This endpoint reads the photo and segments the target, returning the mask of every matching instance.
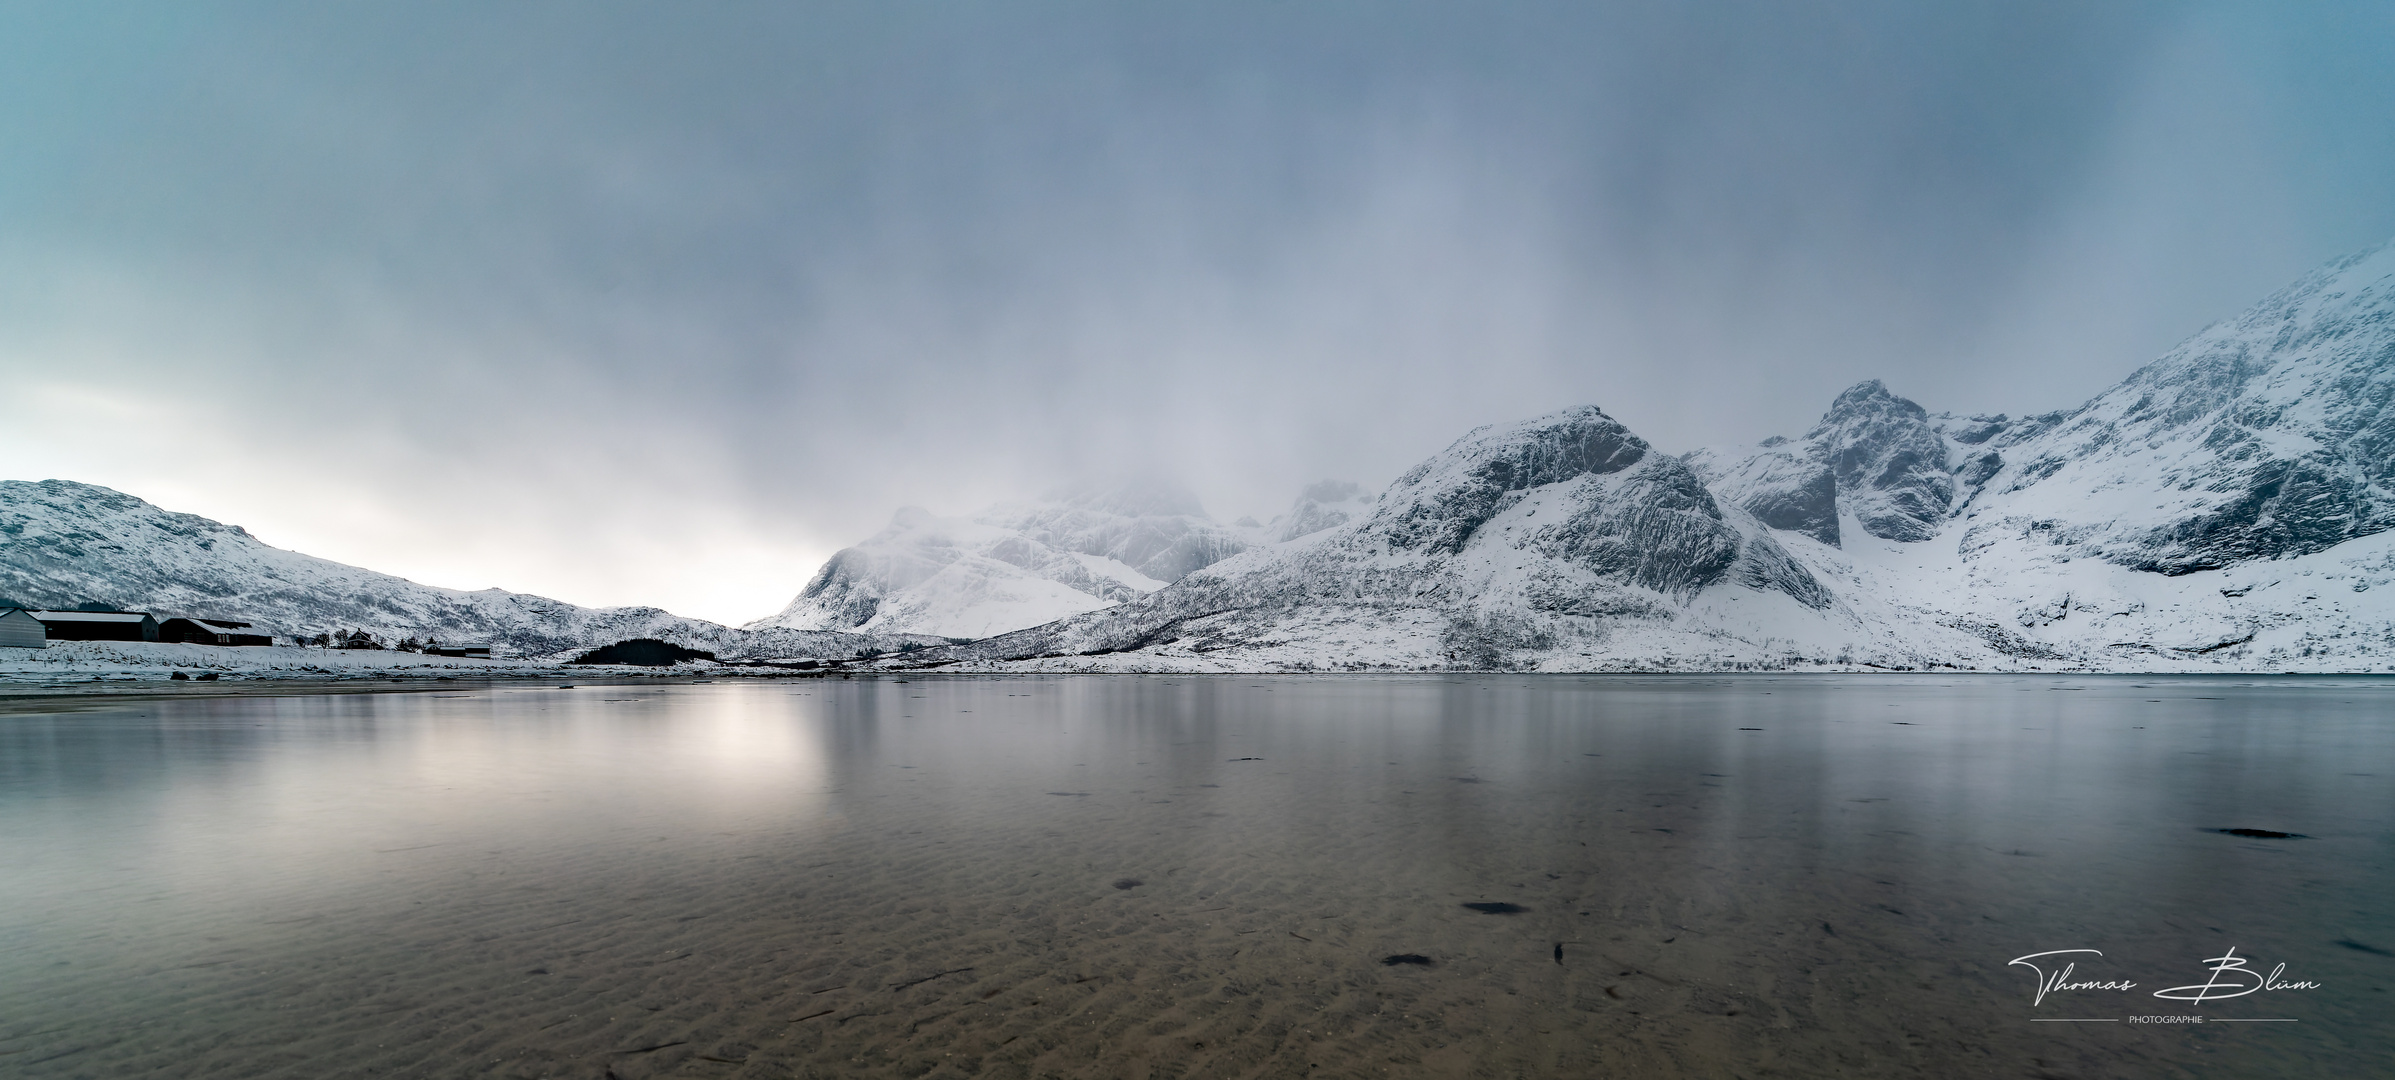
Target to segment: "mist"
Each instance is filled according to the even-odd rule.
[[[1803,432],[1842,387],[1872,377],[1933,410],[2022,413],[2070,407],[2324,260],[2395,237],[2395,14],[2382,5],[1894,4],[931,4],[6,7],[0,18],[0,378],[8,388],[0,476],[83,480],[247,527],[268,542],[425,581],[745,622],[779,609],[832,551],[878,530],[900,505],[953,513],[1116,473],[1178,476],[1221,518],[1273,515],[1314,479],[1382,484],[1474,426],[1594,402],[1668,452]]]

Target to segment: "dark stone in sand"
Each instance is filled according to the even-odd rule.
[[[1418,954],[1394,954],[1383,958],[1380,962],[1387,966],[1412,965],[1429,966],[1435,962],[1429,957]]]
[[[1144,885],[1143,881],[1133,878],[1122,878],[1113,882],[1113,888],[1120,890],[1128,890]]]
[[[2277,839],[2292,839],[2309,838],[2301,834],[2297,834],[2268,830],[2248,828],[2226,828],[2211,830],[2219,833],[2248,838]]]
[[[1505,915],[1522,913],[1530,910],[1522,906],[1506,902],[1468,902],[1460,905],[1480,913],[1494,915]]]

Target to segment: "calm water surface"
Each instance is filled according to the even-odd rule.
[[[678,1076],[2364,1076],[2395,1069],[2395,684],[2384,680],[1904,678],[925,678],[89,703],[0,716],[0,1074],[25,1077]],[[2138,984],[2047,993],[2014,957],[2068,948],[2077,981]],[[2283,963],[2275,989],[2197,1003],[2154,998],[2153,990],[2257,980]],[[2254,965],[2213,977],[2204,961],[2227,954]]]

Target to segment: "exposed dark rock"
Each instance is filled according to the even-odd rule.
[[[1574,511],[1563,522],[1532,531],[1523,546],[1554,558],[1586,567],[1601,576],[1671,594],[1688,594],[1722,579],[1738,558],[1740,534],[1728,524],[1699,477],[1683,461],[1655,454],[1616,476],[1593,471],[1575,481],[1569,499]]]
[[[2008,460],[2027,463],[2000,475],[2006,492],[2054,482],[2092,490],[2125,489],[2163,497],[2157,515],[2132,502],[2121,517],[2070,523],[2104,558],[2133,568],[2172,575],[2323,551],[2345,541],[2395,528],[2395,248],[2384,247],[2334,262],[2229,321],[2208,328],[2077,410],[2015,425],[1994,439]]]
[[[1696,454],[1715,490],[1771,528],[1801,533],[1836,547],[1841,543],[1839,511],[1851,513],[1869,535],[1914,542],[1932,537],[1951,511],[1955,490],[1945,440],[1921,406],[1891,393],[1877,380],[1869,380],[1841,393],[1821,420],[1800,442],[1775,437],[1738,461],[1722,461]],[[2001,429],[2000,418],[1973,429],[1982,441]]]
[[[1384,495],[1369,532],[1396,550],[1441,554],[1459,554],[1476,530],[1499,511],[1505,495],[1594,473],[1600,475],[1628,468],[1648,456],[1649,445],[1595,407],[1583,407],[1547,418],[1528,430],[1510,429],[1493,439],[1490,428],[1477,429],[1443,453],[1406,474]]]
[[[1768,527],[1804,534],[1836,547],[1840,542],[1836,476],[1826,463],[1807,455],[1785,454],[1776,456],[1790,464],[1783,474],[1786,482],[1760,484],[1742,505]]]
[[[1820,448],[1835,476],[1841,501],[1870,535],[1901,541],[1924,541],[1936,533],[1953,501],[1954,483],[1946,462],[1946,445],[1919,405],[1891,393],[1877,380],[1869,380],[1841,393],[1818,426],[1805,437]]]

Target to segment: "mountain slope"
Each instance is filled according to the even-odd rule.
[[[1384,668],[1511,667],[1602,664],[1613,655],[1762,658],[1771,628],[1828,622],[1865,633],[1750,515],[1720,507],[1687,464],[1662,455],[1593,406],[1473,432],[1392,484],[1369,517],[1288,542],[1249,550],[1138,600],[986,641],[923,654],[928,659],[980,662],[1125,654],[1202,667]],[[1728,627],[1753,630],[1752,640],[1737,639]]]
[[[1995,669],[2313,671],[2395,670],[2395,246],[2340,260],[2199,334],[2077,409],[2025,418],[1932,414],[1873,380],[1845,390],[1804,438],[1663,458],[1594,408],[1476,432],[1391,486],[1370,518],[1304,541],[1261,547],[1135,602],[943,653],[957,663],[1216,670],[1358,666],[1592,669],[1821,664]]]
[[[2211,326],[2085,405],[2066,414],[2003,425],[1985,444],[2000,460],[1987,479],[1975,544],[1991,543],[2004,534],[2035,533],[2040,542],[2072,546],[2124,566],[2172,575],[2317,552],[2395,527],[2395,244],[2331,263],[2231,320]]]
[[[969,518],[938,517],[918,508],[903,508],[883,532],[835,554],[785,610],[748,628],[927,634],[958,638],[979,638],[1097,609],[1145,594],[1247,547],[1249,540],[1210,519],[1194,496],[1173,485],[1150,481],[1129,481],[1065,491],[1046,501],[997,505]]]
[[[731,656],[766,655],[851,656],[866,648],[895,649],[906,639],[863,639],[848,635],[755,635],[648,607],[596,609],[496,589],[468,591],[438,588],[265,545],[240,528],[190,514],[171,512],[106,487],[52,480],[0,482],[0,599],[37,606],[69,607],[90,601],[129,609],[250,621],[280,637],[363,629],[393,640],[410,636],[491,642],[524,655],[546,655],[637,637],[654,637]]]
[[[1879,380],[1869,380],[1841,393],[1817,426],[1798,442],[1775,438],[1742,455],[1735,452],[1701,452],[1691,457],[1717,492],[1775,529],[1801,532],[1834,547],[1841,543],[1840,515],[1851,515],[1868,536],[1908,541],[1927,540],[1946,519],[1955,492],[1947,442],[1919,405],[1890,393]]]

